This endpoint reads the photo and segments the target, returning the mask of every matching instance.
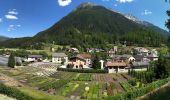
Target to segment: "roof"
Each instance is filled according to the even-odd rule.
[[[109,67],[114,67],[125,66],[126,68],[127,64],[124,62],[118,62],[110,61],[106,63],[106,66]]]
[[[76,59],[76,58],[81,60],[86,61],[83,57],[76,55],[78,56],[74,56],[70,58],[70,60],[75,59]]]
[[[40,55],[28,55],[28,58],[42,58],[44,56]]]
[[[53,52],[52,57],[66,57],[68,56],[64,53],[54,53]]]
[[[157,58],[159,57],[155,54],[151,54],[146,57],[150,58]]]
[[[93,57],[89,54],[85,53],[81,54],[79,54],[76,56],[86,59],[91,59]]]
[[[113,55],[113,57],[111,58],[116,59],[127,59],[133,56],[131,55],[123,54],[125,55]]]
[[[132,62],[132,66],[136,66],[140,67],[141,66],[148,66],[149,64],[149,62]]]
[[[142,59],[145,58],[145,56],[143,55],[134,55],[133,57],[138,61],[144,60]]]

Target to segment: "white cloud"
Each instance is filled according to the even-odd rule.
[[[127,3],[128,2],[129,3],[135,1],[133,0],[115,0],[118,2],[123,3]]]
[[[151,15],[152,13],[152,12],[148,10],[143,10],[145,11],[140,14],[145,15]]]
[[[9,11],[8,14],[17,15],[18,15],[18,12],[14,11]]]
[[[21,25],[17,24],[19,25],[11,25],[13,24],[9,25],[7,30],[8,32],[12,31],[16,31],[17,29],[21,27]]]
[[[0,22],[2,22],[2,18],[0,18]]]
[[[11,9],[13,10],[9,10],[8,12],[9,13],[5,15],[5,18],[12,20],[17,20],[18,19],[17,15],[19,14],[16,9]]]
[[[7,17],[5,18],[12,20],[17,20],[19,18],[17,16],[8,14],[4,16]]]
[[[69,5],[72,1],[73,0],[58,0],[59,5],[61,6],[65,6]]]

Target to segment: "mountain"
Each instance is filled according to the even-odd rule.
[[[32,45],[36,45],[35,46],[39,45],[43,43],[53,43],[63,45],[71,45],[75,47],[84,47],[82,48],[91,47],[100,47],[105,48],[107,44],[110,44],[118,42],[118,41],[124,43],[125,40],[129,44],[136,44],[141,45],[158,46],[162,44],[160,43],[165,43],[165,37],[161,34],[163,33],[158,32],[147,26],[140,23],[137,23],[136,20],[131,20],[126,16],[118,12],[111,10],[99,5],[94,4],[87,2],[89,3],[84,3],[80,5],[71,12],[66,16],[64,17],[58,22],[48,29],[38,33],[38,34],[31,38],[14,39],[8,40],[2,43],[0,43],[0,45],[7,47],[28,47],[32,48]]]
[[[125,17],[128,18],[128,19],[133,21],[144,26],[148,28],[150,28],[155,31],[161,33],[165,35],[170,35],[170,33],[167,31],[158,27],[159,26],[156,26],[151,23],[146,21],[142,21],[140,20],[136,17],[131,14],[125,14]]]
[[[9,38],[4,36],[0,36],[0,41],[5,41],[9,39]]]

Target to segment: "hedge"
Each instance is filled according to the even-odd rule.
[[[129,91],[125,93],[116,95],[117,96],[109,96],[105,99],[110,100],[133,100],[138,97],[142,96],[154,90],[155,89],[159,88],[163,85],[169,82],[170,80],[170,78],[166,78],[166,79],[159,80],[151,83],[145,86],[146,87],[137,88],[132,91]]]
[[[106,70],[101,70],[87,69],[77,69],[63,68],[59,68],[56,70],[61,71],[72,72],[85,73],[108,73],[108,71]]]
[[[10,97],[14,98],[18,100],[37,100],[35,98],[31,97],[26,94],[23,93],[19,90],[15,88],[6,86],[4,84],[0,84],[0,93],[3,94],[4,94]]]

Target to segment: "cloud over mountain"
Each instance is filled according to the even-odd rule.
[[[63,6],[67,6],[73,1],[71,0],[58,0],[58,3],[59,5],[65,7]]]

